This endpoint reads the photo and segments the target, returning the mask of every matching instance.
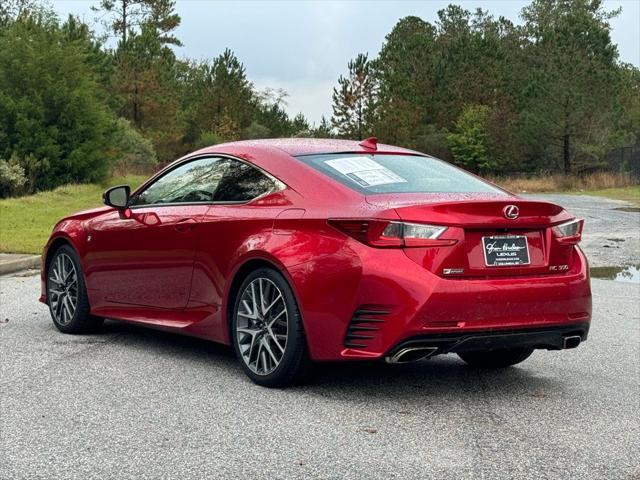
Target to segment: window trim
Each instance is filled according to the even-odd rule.
[[[216,158],[233,160],[247,165],[256,169],[272,181],[275,187],[274,190],[266,192],[246,201],[210,201],[188,202],[157,203],[155,204],[131,205],[127,207],[132,210],[144,208],[196,205],[245,205],[267,195],[281,191],[288,187],[286,184],[262,168],[252,163],[240,158],[226,154],[207,153],[192,156],[172,163],[149,178],[132,193],[130,199],[142,192],[175,169],[193,161],[209,158]]]

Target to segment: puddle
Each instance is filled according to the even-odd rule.
[[[640,212],[640,207],[617,207],[619,208],[615,208],[613,209],[617,211],[630,212]]]
[[[631,266],[619,267],[592,267],[590,270],[591,277],[595,278],[612,280],[627,283],[640,283],[640,265],[629,265]]]

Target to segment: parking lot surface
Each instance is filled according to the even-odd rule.
[[[202,341],[108,321],[102,334],[87,336],[62,335],[53,328],[46,307],[37,303],[38,276],[0,277],[0,452],[0,479],[44,478],[355,478],[538,478],[631,479],[640,474],[639,346],[639,285],[593,280],[595,311],[590,340],[577,349],[558,352],[538,351],[521,366],[494,373],[467,368],[456,356],[444,356],[408,365],[363,364],[359,365],[328,364],[318,367],[309,385],[283,390],[270,390],[253,385],[243,374],[229,349]]]

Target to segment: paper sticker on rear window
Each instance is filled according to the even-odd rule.
[[[390,170],[371,159],[366,157],[351,157],[331,160],[324,162],[329,166],[358,184],[363,187],[406,182],[406,180]]]

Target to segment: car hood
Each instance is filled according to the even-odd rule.
[[[70,219],[84,219],[91,218],[106,212],[113,210],[113,208],[108,206],[104,206],[95,208],[88,209],[77,212],[65,217],[65,220]]]

